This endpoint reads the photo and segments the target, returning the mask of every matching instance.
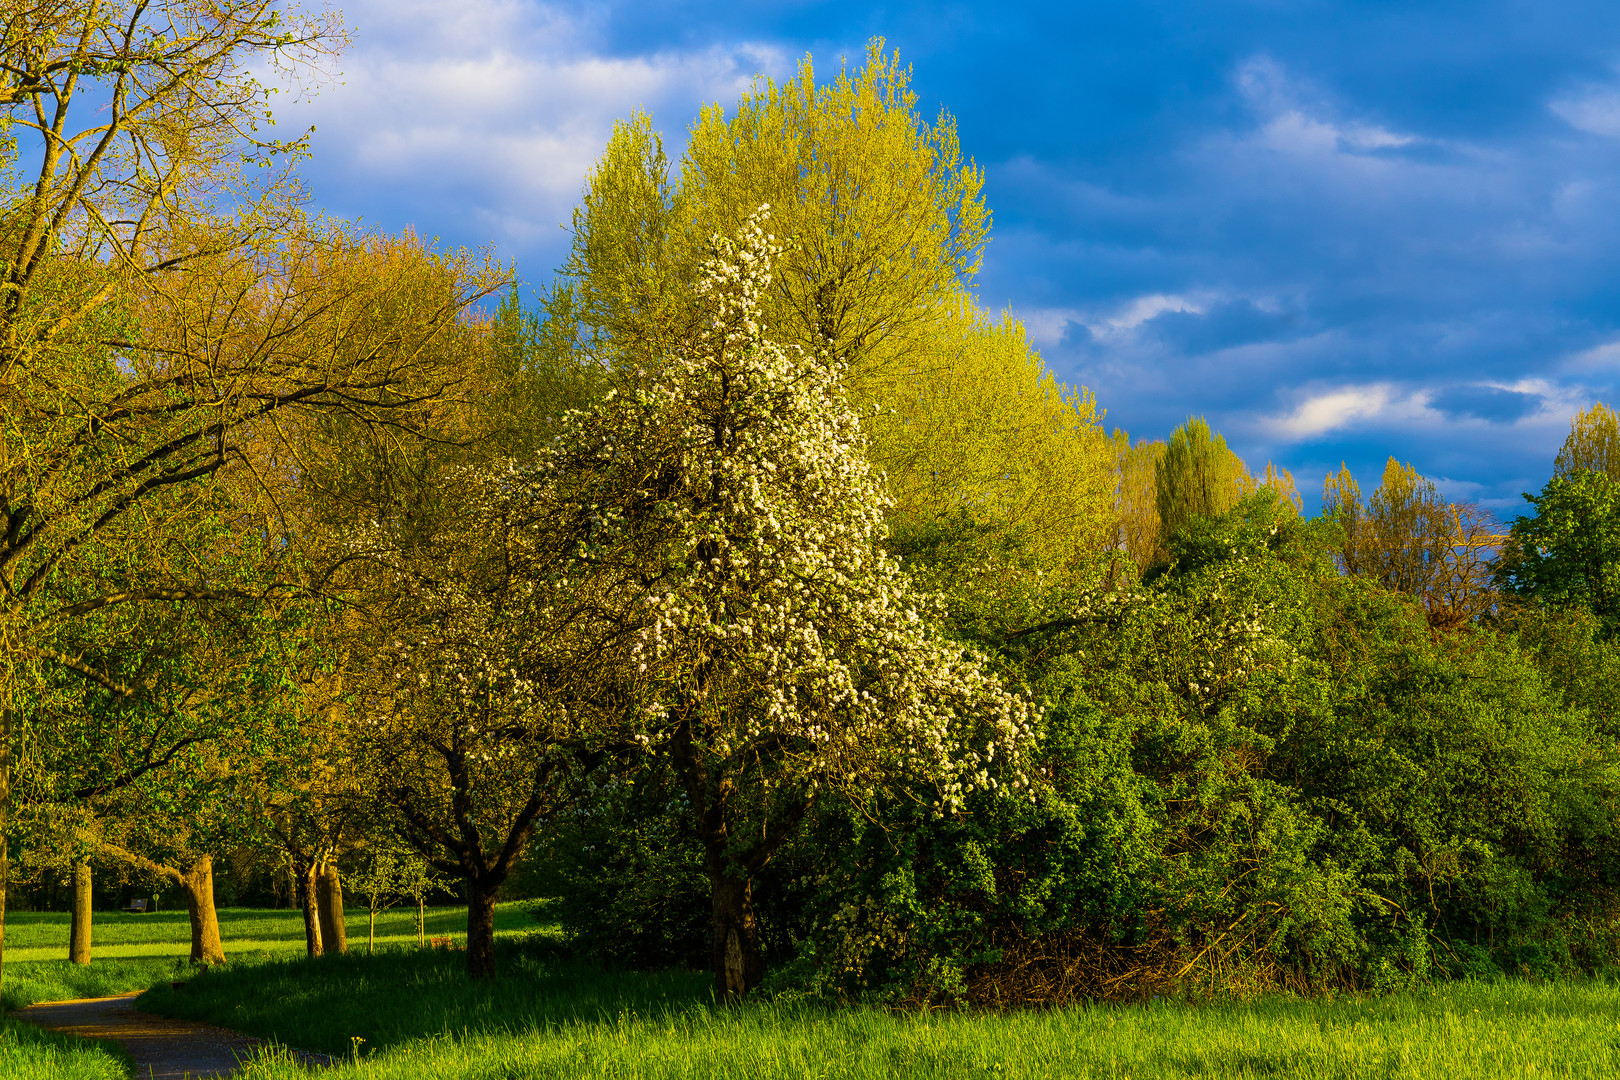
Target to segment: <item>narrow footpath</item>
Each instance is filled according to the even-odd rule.
[[[201,1023],[155,1016],[135,1010],[133,1003],[138,994],[133,992],[112,997],[43,1003],[16,1010],[11,1016],[46,1029],[121,1043],[134,1062],[134,1080],[184,1080],[235,1076],[242,1061],[252,1056],[265,1042],[261,1039]],[[308,1068],[334,1064],[327,1055],[293,1051],[293,1056]]]

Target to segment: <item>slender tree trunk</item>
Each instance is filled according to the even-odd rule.
[[[85,860],[76,860],[72,867],[72,911],[70,928],[69,961],[77,965],[87,965],[91,963],[92,917],[92,873],[90,863]]]
[[[421,895],[417,895],[416,930],[419,949],[425,947],[425,898]]]
[[[494,939],[494,907],[498,886],[490,887],[487,882],[468,880],[467,969],[470,979],[483,979],[493,977],[495,970]]]
[[[342,888],[338,867],[334,864],[325,864],[321,870],[317,886],[318,909],[321,935],[326,952],[343,954],[347,952],[346,933]]]
[[[317,909],[317,868],[312,861],[300,871],[298,885],[298,897],[302,911],[306,937],[306,949],[308,957],[320,957],[324,951],[320,921]]]
[[[374,955],[375,921],[376,915],[376,908],[373,906],[369,908],[368,933],[368,955]]]
[[[712,953],[717,1000],[736,1003],[763,980],[763,963],[759,946],[758,927],[752,902],[750,878],[731,875],[711,867],[711,881],[713,901],[713,930]]]
[[[194,964],[217,965],[225,962],[214,901],[212,857],[205,854],[199,858],[188,872],[182,876],[181,883],[186,895],[192,931],[191,960]]]

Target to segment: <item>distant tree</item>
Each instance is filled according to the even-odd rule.
[[[1203,417],[1193,417],[1174,432],[1155,466],[1155,502],[1160,521],[1161,537],[1166,542],[1180,531],[1195,517],[1214,518],[1226,513],[1245,495],[1253,491],[1255,484],[1242,460],[1228,448],[1222,435],[1212,432]]]
[[[1120,548],[1129,555],[1140,572],[1167,559],[1156,491],[1156,480],[1159,464],[1167,450],[1164,441],[1139,439],[1132,445],[1128,433],[1118,432],[1119,447],[1116,465],[1118,479],[1115,506]]]
[[[1416,596],[1424,605],[1431,627],[1452,630],[1490,611],[1495,603],[1492,561],[1496,524],[1489,514],[1473,504],[1447,502],[1432,482],[1390,457],[1378,489],[1363,503],[1359,486],[1346,467],[1324,479],[1323,511],[1344,530],[1338,559],[1345,572],[1374,578],[1390,589]]]
[[[1611,479],[1620,480],[1620,416],[1600,402],[1588,409],[1578,413],[1571,419],[1571,430],[1555,460],[1555,475],[1569,476],[1580,470],[1605,474]]]
[[[1553,477],[1538,495],[1524,495],[1535,511],[1514,521],[1495,579],[1504,590],[1555,608],[1579,608],[1590,612],[1598,621],[1604,637],[1612,639],[1620,625],[1620,483],[1601,472],[1578,469]]]

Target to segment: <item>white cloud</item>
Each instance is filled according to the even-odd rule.
[[[1586,86],[1574,94],[1556,99],[1548,103],[1549,110],[1575,128],[1590,133],[1613,138],[1620,138],[1620,90],[1614,87]]]
[[[1104,309],[1081,310],[1077,308],[1061,307],[1027,309],[1017,313],[1032,342],[1041,347],[1052,347],[1061,342],[1072,323],[1082,325],[1098,339],[1115,340],[1124,338],[1141,325],[1166,312],[1182,312],[1201,315],[1207,311],[1211,300],[1207,295],[1188,296],[1179,294],[1153,293],[1132,298]]]
[[[1414,136],[1396,134],[1378,125],[1352,124],[1342,126],[1306,115],[1298,110],[1289,110],[1266,123],[1261,130],[1259,142],[1269,148],[1295,154],[1335,154],[1350,151],[1362,152],[1404,146],[1415,142]]]
[[[1024,326],[1031,342],[1042,348],[1051,348],[1062,341],[1070,324],[1083,321],[1080,311],[1073,308],[1031,308],[1018,311],[1017,316]]]
[[[1392,131],[1378,124],[1356,121],[1337,121],[1326,115],[1334,110],[1316,98],[1322,97],[1292,77],[1276,62],[1264,56],[1248,59],[1237,71],[1237,86],[1263,120],[1254,140],[1258,145],[1285,153],[1316,156],[1351,154],[1402,147],[1421,141],[1418,137]]]
[[[671,158],[678,158],[686,126],[704,101],[731,101],[760,74],[784,75],[788,58],[770,46],[748,44],[623,56],[601,55],[591,26],[543,5],[505,0],[463,0],[455,5],[428,0],[364,0],[344,5],[355,45],[339,62],[344,75],[314,96],[277,110],[283,127],[316,124],[315,160],[309,170],[318,201],[362,206],[388,228],[402,226],[410,216],[424,232],[438,232],[470,221],[499,233],[482,239],[526,247],[542,236],[552,246],[616,120],[645,107],[671,139]]]
[[[1417,402],[1400,402],[1392,388],[1387,383],[1359,387],[1348,387],[1307,398],[1287,416],[1272,418],[1263,425],[1276,435],[1297,440],[1316,436],[1360,422],[1382,418],[1392,411],[1412,411],[1410,407]]]
[[[1620,366],[1620,340],[1615,340],[1585,350],[1568,359],[1567,366],[1576,370],[1611,368]]]

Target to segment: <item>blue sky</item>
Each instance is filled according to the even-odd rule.
[[[545,282],[566,248],[565,222],[614,119],[646,106],[674,149],[702,102],[732,102],[756,73],[785,77],[806,52],[827,72],[878,34],[909,63],[927,116],[943,106],[958,118],[964,149],[986,168],[995,229],[977,288],[987,308],[1012,307],[1060,377],[1093,389],[1114,427],[1162,438],[1189,414],[1204,414],[1257,469],[1270,459],[1293,470],[1311,508],[1325,471],[1347,460],[1369,490],[1390,453],[1435,479],[1448,495],[1511,513],[1546,479],[1573,412],[1620,389],[1620,6],[1612,3],[1319,3],[1305,2],[982,4],[546,4],[522,0],[365,0],[342,5],[356,39],[337,80],[281,110],[284,124],[318,125],[308,177],[317,206],[394,230],[409,225],[453,245],[492,246],[532,283]]]

